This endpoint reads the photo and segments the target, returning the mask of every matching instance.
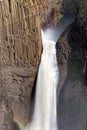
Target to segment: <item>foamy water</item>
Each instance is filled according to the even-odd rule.
[[[39,68],[37,83],[36,89],[36,93],[35,106],[33,118],[31,123],[29,127],[27,127],[27,130],[58,130],[57,127],[57,118],[56,101],[56,91],[58,83],[59,76],[58,73],[58,69],[56,57],[56,51],[55,47],[56,43],[53,41],[49,41],[44,38],[42,33],[43,45],[43,52],[41,58],[41,62]]]
[[[37,80],[36,91],[35,105],[33,117],[31,123],[27,125],[26,130],[58,130],[57,121],[57,111],[56,92],[59,80],[59,75],[58,66],[56,58],[56,47],[55,49],[56,42],[62,33],[70,23],[71,23],[75,20],[70,18],[70,19],[63,21],[61,25],[56,29],[50,28],[45,30],[45,32],[42,31],[42,35],[43,51],[41,58],[41,62],[39,68],[38,76]]]

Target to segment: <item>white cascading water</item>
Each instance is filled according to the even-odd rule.
[[[39,68],[38,76],[37,80],[36,91],[35,105],[34,112],[33,116],[32,121],[28,126],[27,124],[26,130],[58,130],[57,123],[57,107],[56,96],[56,92],[58,84],[59,78],[59,74],[57,62],[56,57],[56,47],[55,49],[56,42],[60,36],[61,34],[69,24],[73,22],[74,20],[75,19],[71,18],[67,20],[65,18],[65,22],[64,19],[62,23],[57,29],[50,28],[44,31],[42,31],[42,35],[43,51],[41,58],[41,62]]]
[[[58,73],[58,69],[56,57],[56,51],[55,47],[56,43],[57,42],[51,41],[46,40],[43,30],[42,32],[42,36],[43,48],[43,52],[41,58],[41,62],[39,68],[37,83],[35,104],[35,108],[33,118],[31,123],[28,130],[57,130],[57,118],[56,101],[56,91],[59,77]]]

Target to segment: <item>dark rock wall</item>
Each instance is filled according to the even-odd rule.
[[[32,106],[30,102],[32,93],[34,86],[38,68],[40,62],[40,58],[42,49],[41,38],[41,26],[43,29],[46,27],[55,25],[63,12],[68,12],[76,14],[76,19],[75,24],[69,27],[63,34],[60,38],[57,47],[57,57],[59,66],[60,76],[60,80],[58,88],[58,108],[59,126],[60,130],[86,130],[82,128],[86,128],[86,115],[84,119],[85,113],[79,114],[82,111],[86,112],[86,88],[83,87],[84,75],[86,80],[86,73],[87,69],[86,64],[87,50],[84,48],[87,48],[87,1],[85,0],[54,0],[53,1],[49,0],[0,0],[0,100],[0,110],[2,118],[0,118],[0,130],[19,130],[19,125],[23,127],[29,122],[31,116]],[[82,115],[82,127],[78,125],[80,121],[76,122],[77,118],[80,119]],[[73,116],[71,119],[71,116],[76,114],[77,111],[80,116]],[[73,120],[75,120],[76,124],[73,128]],[[77,109],[77,105],[80,106],[78,111]],[[77,57],[77,61],[72,57]],[[83,110],[82,106],[85,106]],[[84,69],[84,74],[82,73]],[[78,76],[76,74],[79,72]],[[73,77],[76,78],[77,79],[73,79]],[[79,94],[80,90],[82,92]],[[63,85],[66,83],[66,86]],[[58,17],[57,19],[56,14]],[[3,113],[2,111],[3,108]],[[72,129],[71,128],[72,125]]]
[[[76,19],[75,23],[74,23],[70,26],[67,29],[62,35],[57,45],[57,52],[58,60],[60,75],[60,82],[58,88],[58,122],[59,130],[86,130],[87,128],[87,116],[86,112],[87,108],[87,67],[87,29],[86,31],[87,23],[87,17],[86,19],[87,13],[87,1],[85,0],[74,1],[77,2],[76,8],[74,12],[75,12],[77,18]],[[65,0],[64,7],[66,8],[65,11],[68,10],[68,11],[71,9],[69,8],[68,9],[67,1]],[[69,3],[68,2],[69,6],[70,7],[72,0],[71,3]]]

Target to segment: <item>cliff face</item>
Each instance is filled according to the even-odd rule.
[[[51,1],[50,0],[46,1],[36,0],[0,0],[0,98],[2,101],[4,109],[5,107],[5,112],[3,113],[8,113],[8,115],[4,114],[2,114],[2,120],[0,117],[0,130],[19,130],[19,128],[14,121],[14,120],[21,126],[19,127],[24,127],[29,120],[31,111],[29,108],[31,107],[30,100],[32,93],[32,92],[34,85],[35,79],[37,72],[41,54],[42,47],[41,40],[41,26],[44,27],[44,23],[48,24],[48,16],[51,17],[55,12],[53,8],[55,0],[51,3]],[[10,125],[5,127],[4,126],[4,120],[6,120],[6,125]],[[0,111],[2,112],[3,107],[0,107]],[[13,110],[13,114],[10,112],[7,112],[11,110],[12,112]]]
[[[87,128],[87,84],[87,29],[86,31],[87,25],[87,1],[85,0],[69,0],[71,1],[64,0],[63,6],[64,10],[72,13],[75,13],[76,17],[76,19],[75,23],[74,23],[67,28],[60,38],[57,45],[57,55],[59,64],[60,76],[60,82],[58,88],[58,120],[59,130],[86,130]],[[74,1],[75,3],[72,2]]]
[[[63,1],[63,5],[62,7],[64,12],[70,13],[76,16],[76,19],[74,24],[70,26],[72,27],[71,31],[70,32],[70,27],[66,30],[61,38],[60,36],[59,43],[57,45],[57,51],[58,61],[60,68],[60,84],[59,91],[60,91],[67,76],[68,68],[69,70],[68,66],[68,62],[70,53],[72,49],[72,46],[74,51],[77,47],[78,59],[80,59],[80,57],[82,61],[81,61],[84,65],[85,67],[83,68],[86,68],[86,65],[85,65],[87,61],[86,62],[87,52],[87,1],[85,0],[81,1],[83,0],[73,0],[75,1],[71,0],[68,1],[66,0]],[[86,71],[83,73],[87,73],[87,70],[83,70]],[[81,50],[81,54],[80,52]]]
[[[77,17],[76,21],[78,26],[79,26],[79,29],[83,31],[84,35],[86,35],[87,38],[87,1],[85,0],[68,0],[70,1],[64,0],[63,5],[63,9],[68,12],[70,12],[74,14],[75,14],[76,18]]]
[[[0,130],[20,130],[19,126],[14,122],[12,110],[11,110],[6,101],[6,100],[1,99],[0,102],[0,118],[1,116],[0,121]]]
[[[40,62],[40,58],[42,49],[41,38],[41,26],[43,29],[49,26],[54,26],[56,23],[58,19],[57,19],[56,15],[60,17],[61,11],[65,11],[73,13],[74,12],[77,17],[77,21],[76,21],[75,25],[72,26],[73,29],[69,28],[63,35],[60,39],[58,44],[57,45],[57,54],[60,73],[60,80],[58,92],[58,98],[59,96],[61,91],[62,91],[65,80],[67,78],[69,67],[68,65],[69,55],[72,49],[70,45],[70,43],[73,43],[73,45],[77,46],[77,42],[80,45],[78,50],[81,50],[83,43],[87,41],[87,7],[87,1],[85,0],[77,0],[73,2],[73,0],[68,1],[66,0],[52,0],[54,1],[48,0],[0,0],[0,103],[0,110],[2,117],[1,119],[0,117],[0,130],[19,130],[19,125],[22,129],[29,121],[31,116],[32,106],[30,102],[31,101],[31,97],[34,86],[38,68]],[[74,42],[70,41],[69,43],[69,38],[74,40]],[[73,33],[70,33],[69,29],[71,29]],[[59,110],[61,108],[61,104],[60,102],[60,106]],[[69,37],[67,35],[71,34]],[[79,55],[80,51],[78,51]],[[86,57],[86,53],[85,56],[83,57]],[[75,36],[74,34],[75,31]],[[84,39],[86,40],[81,40]]]
[[[72,44],[73,44],[74,49],[77,48],[79,49],[77,50],[78,56],[78,60],[80,56],[81,57],[78,50],[81,50],[82,52],[80,53],[84,53],[83,56],[84,54],[85,61],[81,61],[84,62],[83,64],[85,64],[86,60],[86,58],[87,52],[86,54],[87,48],[86,46],[87,42],[87,28],[86,30],[87,26],[87,1],[85,0],[81,1],[83,0],[73,0],[75,1],[71,0],[67,1],[68,0],[64,0],[62,6],[63,4],[62,9],[63,7],[63,12],[70,13],[73,15],[75,15],[76,19],[74,24],[70,26],[72,26],[71,33],[70,31],[70,27],[68,27],[67,31],[65,31],[62,37],[61,36],[57,45],[57,54],[58,60],[60,71],[60,84],[59,91],[60,91],[67,76],[68,68],[68,62],[70,53],[72,49],[73,48],[69,45]],[[70,35],[70,36],[67,35],[71,34]],[[69,43],[70,42],[72,43]],[[82,50],[81,49],[82,47]]]
[[[0,1],[0,49],[0,98],[4,98],[3,99],[8,101],[9,108],[10,107],[13,111],[15,120],[23,120],[25,123],[29,117],[28,112],[29,114],[29,101],[31,94],[36,74],[38,66],[40,59],[41,51],[42,47],[41,42],[40,23],[40,19],[38,16],[39,11],[38,8],[40,7],[37,5],[42,3],[34,3],[30,1],[29,6],[20,2],[16,0],[2,0],[4,1]],[[33,3],[35,7],[32,5]],[[9,130],[11,129],[10,127]]]

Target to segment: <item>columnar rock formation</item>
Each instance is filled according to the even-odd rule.
[[[1,52],[0,57],[1,65],[9,65],[22,66],[26,65],[27,66],[31,65],[33,66],[36,64],[38,64],[38,60],[40,56],[41,50],[41,45],[40,28],[40,23],[38,15],[39,11],[35,9],[37,8],[31,7],[31,8],[19,2],[14,0],[8,1],[9,0],[4,0],[4,1],[0,3],[0,12],[2,12],[0,16],[0,37],[1,35],[0,41],[1,39],[0,46]]]
[[[31,105],[30,103],[30,99],[35,80],[36,74],[37,74],[38,66],[40,61],[40,57],[42,48],[41,39],[41,23],[42,23],[47,20],[47,17],[51,15],[51,11],[55,4],[54,5],[55,0],[51,2],[51,0],[46,1],[42,0],[0,0],[0,98],[3,99],[4,105],[5,107],[7,103],[8,105],[13,112],[15,122],[16,121],[22,128],[28,121],[29,123],[30,111],[29,106]],[[2,122],[0,118],[0,130],[7,130],[7,127],[2,129]],[[6,117],[2,114],[3,118],[4,121]],[[0,108],[0,112],[2,110],[1,106]],[[9,125],[9,130],[11,129],[12,130]],[[8,109],[5,110],[8,111]],[[10,124],[12,123],[11,121]],[[15,130],[17,129],[16,127]]]
[[[0,100],[2,105],[0,105],[0,111],[2,114],[2,118],[0,118],[0,130],[19,130],[17,124],[21,126],[22,128],[28,122],[30,117],[31,109],[29,109],[31,105],[30,103],[30,99],[34,86],[40,59],[42,49],[41,38],[41,27],[45,28],[46,27],[50,25],[55,25],[55,24],[57,20],[56,14],[60,16],[61,12],[65,11],[73,13],[74,12],[77,16],[77,20],[76,22],[78,26],[81,37],[85,37],[82,39],[84,39],[82,43],[87,41],[87,9],[87,5],[86,0],[68,0],[70,1],[64,0],[0,0]],[[68,32],[69,31],[65,32],[65,36],[60,38],[60,44],[57,45],[58,54],[58,58],[60,69],[61,74],[60,75],[61,80],[60,81],[60,91],[66,78],[68,69],[68,58],[70,51],[70,47],[67,41],[68,41],[68,37],[67,36]],[[5,123],[4,122],[5,119],[6,125],[9,124],[8,127],[3,127]],[[79,41],[78,40],[78,36],[76,40],[72,34],[72,39]],[[5,114],[4,115],[2,111],[3,107],[2,108],[3,105],[5,109],[3,110]],[[16,124],[14,121],[14,119],[18,123]],[[63,6],[62,8],[62,4],[63,2]],[[62,17],[57,17],[60,18]],[[77,31],[76,29],[75,32]],[[12,113],[13,110],[13,115]]]
[[[39,14],[38,5],[37,8],[31,5],[34,3],[30,0],[29,6],[20,2],[16,0],[2,0],[4,1],[0,1],[0,47],[0,90],[1,88],[0,94],[0,98],[4,97],[4,100],[7,99],[9,103],[9,105],[13,111],[15,120],[19,120],[20,117],[25,123],[27,118],[28,121],[29,105],[29,101],[35,78],[37,69],[39,63],[42,46],[41,44],[40,27],[40,19],[38,16]]]

